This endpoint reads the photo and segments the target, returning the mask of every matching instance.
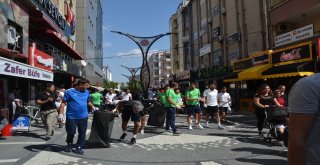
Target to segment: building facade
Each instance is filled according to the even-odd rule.
[[[158,52],[154,53],[148,58],[148,62],[150,70],[150,87],[159,88],[163,87],[169,83],[170,78],[172,74],[171,57],[171,56],[170,52],[164,51],[162,52]]]
[[[103,69],[103,79],[106,81],[112,81],[112,74],[110,69],[109,66],[104,66]]]
[[[78,22],[76,28],[76,49],[84,58],[87,64],[84,68],[84,74],[86,78],[90,80],[91,84],[93,84],[97,86],[101,86],[103,82],[103,59],[102,36],[103,38],[102,31],[102,20],[103,12],[101,2],[100,0],[77,0],[76,9],[78,13],[76,16]]]

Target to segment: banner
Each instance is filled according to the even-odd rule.
[[[53,73],[48,71],[30,66],[29,65],[18,62],[4,58],[0,57],[0,74],[11,76],[26,78],[39,80],[48,81],[53,81]]]
[[[309,42],[307,43],[301,44],[283,49],[275,51],[272,54],[272,64],[283,63],[283,62],[294,61],[305,59],[312,59],[312,47],[311,42]]]

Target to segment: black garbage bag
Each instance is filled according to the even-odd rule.
[[[150,111],[149,113],[149,117],[147,123],[147,125],[152,126],[160,127],[162,128],[164,124],[166,117],[166,108],[158,101],[153,101],[153,106]]]
[[[91,132],[88,140],[86,144],[87,144],[86,147],[89,148],[109,148],[110,146],[111,139],[111,135],[113,127],[114,119],[116,115],[113,113],[106,111],[97,111],[95,112],[94,113],[93,120],[91,128]]]

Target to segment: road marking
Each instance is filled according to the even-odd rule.
[[[3,142],[5,143],[0,143],[0,145],[16,145],[20,144],[18,145],[25,144],[29,145],[32,144],[40,144],[38,145],[42,144],[46,144],[46,142]]]
[[[23,164],[26,165],[43,164],[44,164],[44,162],[52,164],[82,164],[78,161],[82,159],[80,158],[79,158],[68,156],[53,152],[45,151],[41,151],[41,152]]]
[[[213,161],[209,161],[207,162],[200,162],[201,165],[222,165]]]
[[[0,163],[11,163],[16,162],[20,159],[3,159],[1,160],[0,158]]]

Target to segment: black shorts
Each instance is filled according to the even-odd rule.
[[[134,113],[134,112],[131,105],[124,105],[122,111],[122,122],[128,122],[131,117],[131,121],[138,122],[140,122],[141,114],[142,113]]]
[[[210,115],[210,116],[214,116],[215,114],[219,112],[219,107],[217,106],[207,106],[206,111],[206,113]]]
[[[198,105],[186,105],[186,109],[188,114],[188,116],[192,116],[193,115],[194,117],[195,113],[201,113],[202,111],[200,105],[201,104],[196,104]]]
[[[224,112],[227,113],[228,111],[228,107],[219,107],[220,111],[220,113]]]

